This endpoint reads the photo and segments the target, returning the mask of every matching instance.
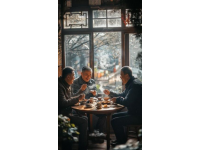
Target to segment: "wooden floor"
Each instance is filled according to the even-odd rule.
[[[105,139],[104,142],[105,143],[93,143],[90,139],[88,145],[88,150],[106,150],[107,144]],[[78,144],[76,143],[77,144],[73,144],[73,149],[71,150],[78,150]],[[110,138],[113,140],[115,140],[116,139],[114,134],[110,134]],[[114,147],[110,146],[110,150],[113,150]]]

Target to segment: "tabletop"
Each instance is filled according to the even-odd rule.
[[[120,104],[116,105],[113,105],[111,108],[111,105],[106,105],[109,107],[107,108],[102,107],[101,109],[97,109],[94,104],[92,108],[88,108],[84,105],[80,105],[72,106],[71,108],[78,111],[87,113],[96,114],[108,114],[116,112],[121,110],[125,107],[123,105],[118,105]]]

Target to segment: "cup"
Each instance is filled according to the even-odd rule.
[[[109,100],[109,97],[104,97],[104,100],[107,101]]]
[[[89,101],[92,103],[93,103],[94,99],[94,97],[90,97]]]
[[[101,101],[102,97],[98,97],[98,100]]]
[[[113,107],[114,105],[113,106],[113,101],[110,101],[110,106]]]

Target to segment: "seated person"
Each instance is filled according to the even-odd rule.
[[[89,67],[86,66],[82,68],[81,76],[79,78],[75,79],[73,84],[72,87],[72,92],[74,92],[74,93],[78,91],[80,87],[84,84],[87,84],[87,88],[84,90],[85,98],[88,99],[91,97],[93,97],[97,95],[96,89],[96,85],[94,80],[92,78],[91,80],[92,73],[92,69]],[[96,125],[95,129],[99,130],[99,132],[103,132],[104,125],[106,121],[106,115],[102,115],[98,114],[100,115],[94,115],[98,117],[99,117]]]
[[[104,89],[104,93],[110,97],[114,97],[111,100],[115,103],[123,105],[127,107],[128,111],[124,112],[121,112],[113,114],[112,117],[111,124],[114,131],[116,137],[116,141],[111,142],[112,145],[120,144],[124,144],[126,141],[126,137],[127,139],[124,129],[124,127],[128,125],[134,125],[142,124],[142,86],[141,82],[132,76],[132,71],[128,66],[124,66],[121,70],[121,74],[120,78],[121,78],[123,84],[125,84],[125,90],[121,94],[117,94],[106,89],[105,91]]]
[[[86,84],[83,84],[77,92],[76,94],[71,94],[71,85],[73,82],[75,78],[74,76],[74,72],[73,68],[69,67],[66,67],[62,72],[62,76],[58,78],[58,114],[64,114],[62,115],[67,116],[70,118],[71,122],[78,126],[79,132],[80,130],[79,143],[79,149],[83,150],[86,149],[87,140],[87,136],[88,118],[85,116],[77,116],[72,114],[71,111],[72,111],[71,106],[79,102],[79,100],[81,100],[85,98],[85,96],[83,93],[87,86]]]

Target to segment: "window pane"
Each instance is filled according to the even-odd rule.
[[[106,18],[106,10],[93,10],[93,18]]]
[[[83,66],[90,66],[89,63],[89,52],[90,48],[89,39],[89,35],[87,34],[83,35],[65,35],[64,41],[65,57],[65,66],[70,66],[74,68],[75,70],[75,76],[76,78],[81,75],[81,70]]]
[[[121,19],[108,19],[108,27],[121,27]]]
[[[126,27],[132,27],[133,25],[131,21],[130,22],[131,17],[131,13],[128,8],[127,10],[126,8],[126,22],[125,20],[126,24]]]
[[[141,46],[142,35],[140,34],[129,34],[129,65],[132,69],[133,73],[134,76],[141,80],[142,80],[142,44]]]
[[[122,83],[120,79],[121,59],[121,32],[95,32],[94,35],[94,78],[96,81],[97,87],[97,91],[103,94],[103,90],[106,89],[112,90],[116,92],[121,92],[122,90]]]
[[[93,25],[94,29],[96,27],[106,27],[106,19],[93,19]]]
[[[64,16],[63,21],[64,29],[77,28],[88,28],[88,12],[86,11],[82,11],[84,12],[66,12]]]
[[[107,17],[110,18],[116,18],[120,17],[121,19],[121,9],[116,10],[112,9],[114,10],[107,10]]]

